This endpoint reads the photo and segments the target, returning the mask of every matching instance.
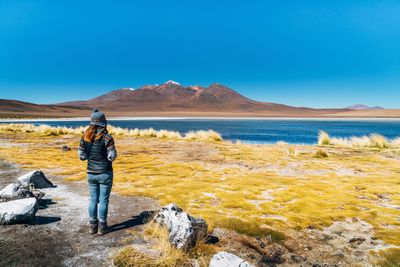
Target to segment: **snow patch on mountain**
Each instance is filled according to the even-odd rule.
[[[170,84],[181,85],[181,84],[172,80],[169,80],[164,83],[165,84]]]

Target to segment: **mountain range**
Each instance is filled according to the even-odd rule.
[[[369,106],[361,104],[357,104],[347,107],[347,109],[354,110],[380,110],[384,109],[383,107],[379,106]]]
[[[137,89],[127,88],[119,89],[86,101],[77,101],[61,103],[57,105],[79,107],[98,107],[105,110],[114,111],[189,111],[238,112],[255,112],[277,110],[282,110],[292,111],[301,109],[304,110],[313,110],[308,108],[299,108],[280,104],[261,102],[255,101],[241,95],[235,91],[221,84],[214,83],[207,87],[202,87],[197,85],[185,87],[174,81],[170,80],[160,85],[146,85]]]
[[[137,89],[129,88],[122,88],[88,100],[74,101],[48,105],[41,105],[14,100],[0,100],[0,116],[5,117],[68,117],[87,116],[90,110],[95,107],[105,111],[110,116],[225,116],[256,117],[338,117],[357,116],[356,112],[362,109],[364,113],[370,107],[358,105],[342,109],[317,109],[302,107],[296,107],[280,104],[252,100],[238,93],[225,85],[214,83],[206,87],[196,85],[190,86],[184,86],[174,81],[170,80],[160,85],[145,85]]]

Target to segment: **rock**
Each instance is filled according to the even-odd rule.
[[[13,196],[17,191],[19,187],[18,186],[17,184],[10,184],[5,187],[5,188],[0,191],[0,198],[4,198]]]
[[[351,238],[348,242],[350,245],[350,246],[354,248],[360,245],[365,241],[366,241],[366,238],[362,237],[355,237]]]
[[[171,243],[176,247],[180,249],[187,250],[191,248],[195,245],[198,240],[204,239],[207,235],[207,223],[201,218],[195,218],[185,212],[174,203],[168,205],[161,208],[159,213],[155,216],[154,221],[161,225],[166,227],[169,233],[169,239]]]
[[[61,151],[63,152],[67,152],[71,150],[71,148],[66,145],[64,145],[61,147]]]
[[[210,262],[209,267],[255,267],[241,258],[233,254],[226,252],[219,252],[213,256]]]
[[[0,224],[4,225],[5,224],[13,224],[22,222],[30,220],[34,218],[36,213],[38,209],[37,198],[27,198],[0,203]]]
[[[32,171],[18,178],[17,181],[22,187],[29,188],[32,186],[35,188],[42,188],[53,187],[54,185],[47,179],[42,171]]]
[[[0,191],[0,202],[2,202],[26,198],[35,197],[35,195],[29,190],[20,186],[19,184],[10,184]]]

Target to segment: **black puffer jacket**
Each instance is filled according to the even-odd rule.
[[[88,160],[87,168],[87,172],[90,173],[98,174],[114,170],[112,167],[112,161],[116,160],[117,154],[114,141],[111,135],[104,133],[101,138],[95,138],[93,143],[85,141],[83,137],[81,138],[80,145],[78,151],[79,158],[82,160]],[[99,135],[103,129],[98,129]]]

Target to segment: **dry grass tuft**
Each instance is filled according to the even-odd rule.
[[[126,247],[116,253],[113,259],[115,266],[148,266],[150,267],[155,266],[159,267],[186,266],[193,266],[194,259],[202,266],[208,266],[210,259],[216,250],[214,246],[201,243],[197,244],[192,250],[186,253],[181,250],[177,249],[170,244],[168,232],[165,228],[154,222],[150,222],[144,229],[144,236],[146,240],[153,244],[147,251],[141,251],[133,246]],[[155,255],[150,255],[149,251],[153,251]]]
[[[357,148],[368,147],[371,145],[371,141],[369,137],[367,136],[363,136],[359,137],[351,137],[349,141],[350,145]]]
[[[318,139],[318,145],[325,146],[349,147],[356,148],[368,148],[389,149],[393,149],[400,148],[400,137],[394,139],[390,141],[382,135],[376,134],[372,134],[369,136],[364,136],[358,137],[354,136],[349,138],[334,137],[330,137],[326,132],[320,131]]]
[[[321,145],[330,145],[330,138],[328,134],[324,131],[320,131],[318,137],[318,144]]]
[[[324,151],[320,149],[316,151],[315,156],[318,158],[327,158],[328,156],[328,154]]]
[[[376,147],[380,149],[386,149],[390,147],[389,143],[385,137],[381,135],[376,134],[372,134],[370,137],[371,146],[374,147]]]
[[[223,140],[220,134],[212,130],[204,131],[203,130],[197,131],[191,131],[182,136],[179,132],[173,131],[161,130],[157,131],[152,128],[144,129],[128,129],[109,125],[108,130],[111,135],[118,136],[146,137],[172,139],[204,140],[207,141],[221,141]],[[0,133],[35,133],[42,136],[78,135],[80,135],[85,131],[86,127],[79,127],[75,128],[63,127],[58,126],[54,127],[46,125],[22,124],[15,124],[0,124]]]
[[[222,141],[222,138],[220,134],[212,130],[205,131],[201,130],[199,131],[192,131],[188,132],[185,136],[186,139],[193,140],[201,140],[218,141]]]

